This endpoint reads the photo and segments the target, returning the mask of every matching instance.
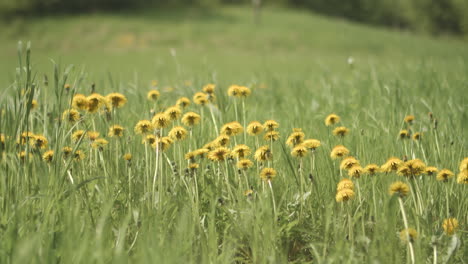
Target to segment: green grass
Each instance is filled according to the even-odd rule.
[[[149,11],[126,14],[100,14],[66,17],[29,18],[1,25],[4,30],[0,37],[0,72],[1,98],[0,133],[5,135],[0,176],[0,263],[107,263],[111,262],[186,263],[307,263],[401,263],[410,262],[408,246],[400,241],[398,233],[404,226],[397,197],[388,195],[389,184],[398,180],[408,183],[412,191],[403,201],[409,225],[420,234],[413,244],[416,263],[433,262],[434,248],[440,261],[444,261],[450,248],[457,246],[449,261],[462,264],[466,257],[467,211],[466,184],[456,184],[460,161],[468,156],[466,141],[468,119],[467,114],[468,52],[466,42],[448,38],[438,39],[367,27],[291,10],[265,9],[261,26],[251,24],[251,10],[243,8],[222,8],[214,10]],[[278,171],[271,188],[260,180],[257,165],[245,174],[254,193],[251,198],[245,197],[244,175],[239,175],[231,161],[219,163],[202,160],[194,176],[187,172],[183,154],[215,139],[221,126],[230,121],[248,122],[269,120],[279,121],[280,140],[273,143],[273,161],[265,163]],[[193,111],[202,114],[202,123],[193,128],[193,137],[175,143],[163,154],[145,146],[134,130],[136,123],[173,104],[181,96],[191,97],[207,83],[217,84],[215,107],[191,104],[184,112]],[[422,159],[427,165],[451,169],[456,175],[445,184],[428,175],[407,179],[392,172],[354,179],[356,195],[354,199],[343,203],[335,202],[336,185],[347,172],[339,170],[339,160],[330,159],[330,151],[338,144],[344,144],[363,166],[371,163],[382,164],[392,156]],[[117,91],[129,99],[126,105],[109,113],[83,114],[82,120],[75,125],[60,121],[62,112],[69,108],[73,92],[89,95],[94,82],[96,91],[104,95]],[[307,156],[302,173],[297,169],[299,161],[291,156],[285,141],[294,128],[302,128],[307,138],[318,138],[322,144],[315,152],[315,169]],[[88,138],[74,144],[70,134],[78,129],[98,131],[109,143],[100,151],[91,148]],[[35,150],[33,146],[16,144],[17,136],[26,131],[44,135],[49,141],[48,148]],[[323,121],[330,113],[337,113],[351,133],[343,138],[334,137]],[[402,119],[411,114],[417,117],[410,131],[423,133],[422,141],[398,140],[398,132],[408,126]],[[245,101],[245,120],[241,100],[226,96],[230,84],[248,85],[253,92]],[[457,217],[461,226],[453,237],[443,234],[442,223],[446,217]],[[59,154],[65,145],[86,153],[85,159],[79,162],[64,158]],[[161,96],[157,103],[148,102],[145,95],[151,88],[151,80],[158,80]],[[32,59],[29,65],[24,46],[18,61],[17,40],[32,41]],[[233,136],[228,147],[243,143],[256,150],[255,137]],[[107,131],[112,124],[121,124],[126,130],[122,139],[109,138]],[[40,158],[47,149],[55,150],[54,162],[48,164]],[[31,152],[32,156],[23,161],[16,155],[21,151]],[[134,157],[130,164],[121,157],[130,152]],[[429,111],[437,120],[437,129],[427,115]],[[30,109],[31,99],[37,100],[38,108]],[[352,66],[346,62],[351,55],[355,59]],[[71,84],[70,93],[63,89],[65,84]],[[167,135],[172,123],[162,134]]]

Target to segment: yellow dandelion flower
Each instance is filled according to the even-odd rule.
[[[111,93],[106,96],[107,101],[111,103],[112,107],[119,108],[123,107],[127,102],[127,98],[122,94],[118,93]]]
[[[253,190],[249,189],[248,191],[247,189],[244,193],[244,194],[246,197],[250,197],[254,194]]]
[[[410,134],[408,130],[401,130],[399,133],[399,138],[401,139],[405,139],[410,138]]]
[[[167,137],[156,138],[156,140],[153,144],[152,142],[152,147],[156,149],[159,148],[159,150],[165,151],[169,149],[173,142],[171,138],[166,136]]]
[[[83,151],[79,150],[75,151],[75,152],[73,156],[74,160],[78,162],[79,161],[83,160],[85,157],[85,155]]]
[[[31,103],[31,109],[33,110],[37,108],[38,104],[37,100],[33,99]]]
[[[221,133],[221,134],[229,136],[234,136],[243,132],[243,128],[241,124],[239,122],[235,121],[227,123],[226,124],[222,126],[220,131]]]
[[[326,126],[330,126],[335,124],[339,122],[340,121],[340,117],[338,115],[334,114],[332,114],[328,115],[325,119],[325,124]]]
[[[208,153],[208,158],[213,161],[223,161],[228,158],[230,151],[228,148],[223,147],[219,147],[213,150]]]
[[[213,94],[215,90],[216,86],[215,84],[210,83],[208,84],[207,84],[202,88],[203,92],[207,93],[208,94]]]
[[[47,151],[43,154],[42,159],[47,163],[51,163],[53,160],[54,155],[54,151],[53,150],[49,150]]]
[[[253,166],[253,162],[251,160],[247,159],[242,159],[238,161],[236,165],[238,169],[245,170],[246,170],[252,167]]]
[[[438,181],[442,181],[446,182],[455,175],[454,174],[452,171],[451,171],[447,169],[443,169],[439,171],[436,178]]]
[[[380,167],[376,164],[368,164],[364,169],[364,173],[365,173],[372,176],[373,175],[377,174],[380,170]]]
[[[268,131],[274,131],[277,127],[278,129],[279,125],[276,121],[272,120],[267,120],[263,125],[264,128]]]
[[[82,94],[75,94],[72,100],[72,106],[74,109],[83,110],[87,110],[88,108],[88,100],[86,96]]]
[[[200,122],[201,118],[197,113],[191,112],[187,112],[182,118],[182,123],[187,126],[192,126],[196,125]]]
[[[267,182],[271,181],[276,177],[277,173],[275,169],[271,168],[263,168],[261,172],[260,171],[260,176],[263,181]]]
[[[381,167],[382,172],[388,172],[397,171],[401,165],[403,165],[404,162],[400,159],[395,157],[392,157],[388,159]]]
[[[353,199],[355,195],[355,193],[352,189],[348,189],[346,188],[337,192],[336,196],[335,198],[337,202],[345,202]]]
[[[157,138],[156,137],[156,136],[152,134],[149,134],[145,136],[142,140],[142,144],[146,144],[151,145],[155,143]]]
[[[343,178],[337,185],[337,192],[341,192],[339,191],[346,189],[354,190],[354,186],[353,182],[349,179],[347,178]]]
[[[442,226],[444,231],[448,236],[452,236],[458,229],[459,224],[457,219],[455,218],[446,218],[448,219],[444,219]]]
[[[177,140],[178,141],[182,140],[186,138],[188,132],[187,131],[184,127],[180,126],[175,126],[170,130],[168,134],[173,140]]]
[[[278,140],[280,136],[279,132],[275,131],[270,131],[266,132],[264,136],[264,140],[269,141],[276,141]]]
[[[353,178],[357,178],[356,179],[360,178],[363,172],[363,168],[362,167],[358,165],[355,165],[351,167],[348,171],[348,175]]]
[[[240,145],[236,145],[233,149],[232,152],[234,156],[241,159],[246,157],[250,155],[251,154],[251,150],[250,149],[247,145],[243,144],[238,144]]]
[[[182,112],[178,105],[167,108],[165,112],[164,112],[168,117],[169,115],[170,120],[176,120],[181,116]]]
[[[64,157],[64,158],[68,158],[72,152],[74,150],[70,147],[66,146],[62,148],[62,153]]]
[[[404,122],[409,123],[407,124],[412,124],[415,119],[415,116],[413,115],[408,115],[404,118]]]
[[[185,108],[189,106],[190,104],[190,99],[186,97],[182,97],[177,100],[176,105],[178,105],[180,107]]]
[[[273,158],[273,155],[270,149],[267,145],[266,145],[258,148],[254,154],[254,159],[259,162],[270,160]]]
[[[235,97],[239,97],[240,91],[240,86],[236,85],[231,85],[228,89],[228,96]]]
[[[5,144],[5,138],[4,134],[0,134],[0,147],[3,148],[4,148]]]
[[[26,153],[26,151],[20,151],[22,152],[18,153],[18,159],[19,157],[22,162],[24,162],[24,160],[25,162],[27,155],[30,160],[31,158],[32,160],[33,156],[30,152],[28,156]]]
[[[160,96],[160,92],[154,89],[153,89],[149,91],[147,95],[148,100],[156,101],[158,100]]]
[[[152,123],[154,128],[159,129],[167,127],[170,123],[170,118],[166,113],[162,112],[154,115],[152,119]]]
[[[417,239],[418,235],[417,231],[416,230],[412,228],[407,228],[409,229],[405,229],[400,232],[400,237],[401,241],[406,242],[408,242],[408,240],[409,238],[409,242],[411,242],[412,243]]]
[[[336,136],[338,136],[343,137],[349,133],[349,129],[343,126],[339,126],[341,127],[338,127],[333,130],[333,134]]]
[[[109,128],[108,136],[111,137],[122,137],[124,132],[124,128],[122,126],[118,125],[114,125]]]
[[[263,132],[264,128],[262,124],[260,122],[256,121],[251,121],[247,127],[247,132],[248,134],[253,136],[258,135]]]
[[[197,163],[190,163],[188,167],[191,171],[194,171],[199,168],[199,164]]]
[[[71,109],[67,110],[65,110],[62,115],[62,120],[65,120],[71,123],[74,123],[80,119],[81,117],[80,113],[77,110]]]
[[[360,165],[359,161],[355,158],[351,156],[348,156],[341,161],[340,165],[340,169],[343,170],[347,170],[352,168],[353,166]]]
[[[294,157],[300,158],[305,157],[308,153],[308,149],[302,144],[298,144],[300,145],[296,145],[291,152],[291,155]]]
[[[213,145],[217,147],[218,146],[224,146],[228,145],[230,141],[230,137],[226,135],[222,135],[218,136],[213,142]]]
[[[459,169],[460,171],[467,170],[468,168],[468,157],[467,157],[463,159],[460,163]]]
[[[108,143],[109,142],[105,139],[102,138],[98,138],[94,140],[91,145],[92,147],[92,148],[96,149],[103,150],[103,149]]]
[[[97,112],[100,108],[102,106],[107,104],[108,103],[106,98],[103,96],[97,93],[94,93],[87,97],[88,106],[87,104],[87,110],[89,113],[93,113]]]
[[[414,133],[412,138],[414,139],[412,140],[417,140],[415,141],[421,140],[422,136],[422,133],[418,132],[417,132],[415,133]]]
[[[154,128],[152,123],[148,120],[140,120],[136,125],[134,129],[137,134],[145,134],[150,133],[152,132]]]
[[[414,160],[409,160],[405,162],[398,168],[397,173],[402,176],[409,177],[413,177],[421,174],[424,173],[426,166],[424,162],[419,159],[412,159]]]
[[[204,106],[208,101],[208,95],[202,92],[196,92],[193,98],[194,103],[200,105]]]
[[[321,146],[321,142],[319,140],[315,139],[306,139],[302,144],[307,148],[310,150],[315,151],[315,149]]]
[[[34,134],[32,132],[29,131],[25,132],[21,133],[21,134],[17,141],[18,144],[24,145],[31,140],[34,136]]]
[[[389,194],[392,195],[396,194],[401,197],[407,196],[410,190],[409,186],[407,184],[400,181],[399,181],[392,183],[389,188]]]
[[[238,97],[244,97],[242,98],[248,97],[251,93],[251,92],[250,88],[249,88],[245,86],[240,86],[239,88]]]
[[[186,160],[190,160],[191,162],[195,162],[195,159],[196,155],[195,151],[190,151],[192,152],[189,152],[185,154],[185,158]]]
[[[68,84],[64,84],[64,89],[66,90],[70,90],[71,86],[71,85],[67,83]]]
[[[468,169],[464,169],[466,170],[463,170],[458,174],[457,179],[457,183],[460,184],[468,184]]]
[[[438,168],[437,167],[429,166],[427,168],[426,166],[424,173],[430,176],[431,176],[437,173],[438,172]]]
[[[86,132],[83,130],[78,130],[74,132],[71,137],[74,142],[77,142],[83,138]]]
[[[297,145],[303,143],[305,136],[305,135],[301,130],[297,130],[290,134],[286,141],[286,144],[292,147]]]
[[[127,153],[123,155],[123,159],[128,162],[131,162],[132,158],[133,158],[131,153]]]
[[[30,138],[30,143],[33,148],[40,149],[45,149],[47,146],[48,142],[47,138],[42,135],[34,135],[34,136]]]
[[[347,156],[349,154],[349,150],[345,147],[342,145],[338,145],[334,147],[331,152],[330,157],[333,159],[341,158]]]
[[[95,131],[88,131],[87,135],[89,140],[92,141],[94,141],[99,138],[100,134],[99,132]]]

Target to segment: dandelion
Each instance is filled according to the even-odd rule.
[[[155,135],[151,134],[149,134],[145,136],[142,141],[142,144],[146,144],[151,145],[155,143],[157,139]]]
[[[65,120],[71,123],[74,123],[79,120],[81,116],[79,112],[77,110],[73,109],[68,109],[70,110],[65,110],[62,115],[62,120]]]
[[[367,165],[364,169],[364,173],[365,173],[372,176],[373,175],[374,175],[380,171],[380,167],[376,164],[371,164]]]
[[[247,159],[242,159],[238,161],[236,165],[238,169],[246,170],[252,167],[253,166],[253,162],[251,160]]]
[[[335,198],[337,202],[345,202],[351,200],[355,197],[355,192],[351,189],[346,188],[337,192],[337,193]]]
[[[170,118],[166,113],[162,112],[154,115],[152,119],[152,123],[155,129],[161,129],[167,127],[170,123]]]
[[[340,169],[343,170],[347,170],[352,168],[353,166],[360,165],[359,161],[355,158],[351,156],[348,156],[341,161],[340,165]]]
[[[254,154],[254,159],[260,162],[267,161],[267,160],[271,160],[273,156],[271,151],[269,147],[265,145],[258,148]]]
[[[462,171],[467,170],[468,168],[468,157],[464,158],[460,163],[459,170]]]
[[[199,167],[199,164],[197,163],[190,163],[188,167],[192,172],[196,171]]]
[[[151,146],[156,149],[163,150],[161,151],[166,151],[172,144],[173,142],[171,138],[166,136],[167,137],[156,138],[155,142],[152,143]]]
[[[242,98],[248,97],[251,93],[251,92],[250,88],[249,88],[245,86],[240,86],[239,88],[238,97],[244,97]]]
[[[139,120],[134,129],[137,134],[146,134],[152,132],[154,128],[152,123],[148,120]]]
[[[403,163],[398,169],[397,172],[399,175],[407,177],[411,177],[416,176],[421,174],[425,171],[426,165],[419,159],[414,159]]]
[[[195,94],[193,98],[194,103],[200,105],[204,106],[208,101],[208,95],[202,92],[199,92]]]
[[[412,138],[416,141],[421,140],[422,134],[419,132],[415,132],[417,133],[414,133]]]
[[[401,159],[394,157],[392,157],[388,159],[385,164],[384,163],[381,167],[382,172],[388,172],[397,171],[399,167],[403,164],[403,161]]]
[[[186,97],[182,97],[180,98],[176,101],[176,105],[178,105],[180,107],[185,108],[189,106],[190,104],[190,99]]]
[[[177,106],[174,106],[167,108],[165,112],[164,112],[168,117],[169,115],[170,120],[176,120],[180,117],[182,113],[181,109]]]
[[[133,158],[131,153],[127,153],[123,155],[123,159],[129,163],[130,161],[131,163],[132,158]]]
[[[404,122],[405,122],[411,125],[415,119],[415,116],[413,115],[408,115],[404,118]]]
[[[91,146],[95,149],[100,149],[98,150],[102,151],[104,147],[108,144],[108,141],[106,139],[100,138],[98,138],[92,142]]]
[[[340,180],[340,181],[337,185],[337,192],[341,192],[339,191],[346,189],[354,190],[354,184],[351,180],[347,178],[344,178]]]
[[[112,107],[119,108],[123,107],[127,102],[127,98],[122,94],[118,93],[111,93],[106,96],[107,101],[111,103]]]
[[[249,189],[244,192],[244,196],[245,196],[249,198],[252,196],[253,196],[254,193],[253,190]]]
[[[219,147],[213,150],[208,153],[208,158],[213,161],[224,161],[229,156],[230,150],[227,148],[223,147]]]
[[[221,135],[217,137],[213,142],[214,146],[226,146],[228,145],[230,141],[230,137],[226,135]]]
[[[121,137],[123,136],[124,128],[122,126],[118,125],[114,125],[109,128],[108,136],[111,137]]]
[[[87,97],[88,106],[87,104],[87,110],[89,113],[93,113],[97,112],[102,105],[106,105],[108,103],[106,98],[101,95],[97,93],[94,93]]]
[[[264,136],[264,140],[271,141],[276,141],[278,140],[280,136],[279,132],[275,131],[270,131],[266,132]]]
[[[338,136],[343,137],[349,133],[349,129],[343,126],[339,127],[338,127],[333,130],[333,134],[336,136]]]
[[[47,151],[43,154],[42,159],[47,163],[51,163],[53,160],[54,155],[54,151],[53,150],[49,150]]]
[[[215,84],[209,83],[211,84],[207,84],[202,88],[203,92],[207,93],[208,94],[213,94],[215,90],[216,86]]]
[[[160,96],[160,92],[154,89],[150,90],[147,94],[148,101],[149,100],[154,101],[157,101],[158,100]]]
[[[78,150],[76,151],[75,152],[73,157],[76,162],[83,160],[85,157],[85,155],[83,151],[79,150]]]
[[[330,126],[335,124],[339,122],[340,121],[340,117],[338,115],[334,114],[332,114],[328,115],[325,119],[325,124],[326,126]]]
[[[447,169],[444,169],[440,170],[436,177],[436,178],[438,181],[442,181],[446,182],[455,175],[454,174],[452,171],[451,171]]]
[[[87,135],[89,140],[92,141],[94,141],[99,138],[100,134],[99,132],[95,131],[88,131]]]
[[[286,141],[286,144],[292,147],[297,145],[303,143],[305,136],[304,132],[302,132],[302,129],[297,129],[295,128],[293,133],[290,134]]]
[[[168,134],[171,139],[179,141],[182,140],[186,138],[188,132],[187,131],[184,127],[180,126],[175,126],[170,130]]]
[[[455,218],[446,218],[448,219],[444,219],[442,226],[444,231],[448,236],[452,236],[457,230],[459,225],[458,220]]]
[[[266,130],[268,131],[272,131],[279,127],[279,125],[276,121],[272,120],[267,120],[263,125]]]
[[[396,194],[397,195],[400,197],[406,197],[410,190],[408,185],[407,184],[400,181],[398,181],[391,184],[389,190],[389,194],[392,195]]]
[[[302,144],[307,148],[312,151],[315,151],[315,149],[321,146],[321,142],[319,140],[313,139],[306,139]]]
[[[438,168],[437,167],[429,166],[427,168],[426,166],[424,173],[430,176],[431,176],[438,172]]]
[[[187,126],[192,126],[196,125],[200,122],[201,118],[197,113],[191,112],[187,112],[182,118],[182,123]]]
[[[264,128],[262,124],[260,122],[256,121],[251,121],[247,127],[247,132],[248,134],[253,136],[258,135],[263,132]]]
[[[236,85],[231,85],[228,89],[228,96],[235,97],[239,97],[240,91],[241,91],[240,86]]]
[[[267,182],[272,181],[277,174],[276,170],[272,168],[263,168],[261,172],[260,171],[260,176],[263,181]]]
[[[296,145],[293,149],[291,153],[292,156],[294,157],[301,158],[306,156],[308,152],[308,150],[304,145],[300,144],[301,145]]]
[[[230,122],[222,126],[220,131],[221,133],[221,134],[229,136],[234,136],[243,132],[243,128],[241,124],[239,122],[235,121],[231,122]]]
[[[47,147],[48,142],[47,138],[42,135],[35,135],[30,138],[30,144],[31,144],[33,148],[39,149],[43,149]]]
[[[0,134],[0,147],[3,148],[5,147],[5,135],[4,134]]]
[[[23,162],[25,161],[26,157],[27,155],[29,159],[32,159],[33,157],[31,153],[30,152],[28,156],[26,153],[26,151],[20,151],[22,152],[18,153],[18,158]]]
[[[330,157],[333,159],[341,158],[347,156],[349,154],[349,150],[345,147],[342,145],[338,145],[334,147],[331,152]]]
[[[408,242],[408,238],[410,243],[412,243],[417,239],[418,235],[417,231],[415,229],[411,228],[409,228],[402,230],[400,233],[400,237],[401,241],[406,242]]]
[[[68,158],[72,152],[74,150],[70,147],[66,146],[62,148],[62,153],[64,157],[64,158]]]
[[[401,130],[399,133],[399,138],[401,139],[405,139],[410,138],[410,134],[408,130]]]
[[[17,142],[19,144],[24,145],[31,140],[34,136],[34,134],[32,132],[29,131],[25,132],[21,133],[21,134]]]
[[[245,156],[249,156],[251,154],[251,150],[250,149],[247,145],[243,144],[238,144],[240,145],[236,145],[233,149],[232,152],[234,156],[241,159],[247,157]]]
[[[462,171],[458,174],[457,179],[457,183],[460,184],[468,184],[468,169],[466,169]]]
[[[362,167],[358,165],[355,165],[348,170],[348,174],[350,177],[358,179],[362,175],[363,171],[363,169]]]
[[[31,109],[33,110],[37,108],[38,104],[37,100],[33,99],[31,103]]]
[[[82,94],[75,94],[72,99],[72,106],[74,109],[83,110],[87,110],[88,108],[88,100],[86,96]]]

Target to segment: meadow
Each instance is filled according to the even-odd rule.
[[[148,10],[136,13],[82,15],[19,19],[2,25],[0,40],[0,93],[1,174],[0,181],[0,263],[465,263],[468,257],[467,236],[468,206],[466,192],[468,177],[467,125],[468,51],[466,41],[449,37],[435,38],[355,24],[298,11],[270,8],[263,11],[261,25],[252,25],[251,10],[244,8],[221,8],[213,10],[186,9],[167,11]]]

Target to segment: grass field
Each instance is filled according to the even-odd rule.
[[[243,8],[222,8],[208,11],[191,9],[24,19],[1,25],[0,44],[0,90],[2,149],[0,188],[0,263],[402,263],[465,263],[468,258],[467,235],[467,134],[468,46],[464,40],[448,38],[439,39],[359,25],[292,10],[266,9],[262,14],[262,25],[252,25],[251,10]],[[267,119],[276,121],[280,126],[253,136],[251,121],[268,125]],[[242,147],[253,167],[239,170],[237,162],[242,159]],[[350,152],[343,157],[332,158],[334,148],[343,144]],[[340,117],[339,123],[325,125],[325,120],[332,112]],[[201,117],[198,124],[191,125],[186,116],[190,111]],[[389,186],[398,181],[402,182],[396,194],[389,195]],[[342,126],[350,130],[343,136],[334,136],[334,130]],[[150,120],[151,130],[136,125],[142,120]],[[192,103],[185,108],[181,105],[180,97],[187,97]],[[151,101],[147,94],[156,89],[160,96]],[[369,164],[377,164],[376,175],[371,175]],[[407,228],[414,228],[409,237],[399,232]],[[112,129],[115,124],[123,127],[123,135]],[[400,138],[401,130],[407,130],[409,137]],[[393,168],[386,161],[395,156]],[[192,159],[190,153],[198,149],[197,156]],[[31,40],[31,57],[26,45]],[[214,92],[210,92],[210,83],[215,84]],[[18,54],[18,40],[23,42]],[[404,119],[414,115],[414,122]],[[430,173],[432,165],[439,171]]]

